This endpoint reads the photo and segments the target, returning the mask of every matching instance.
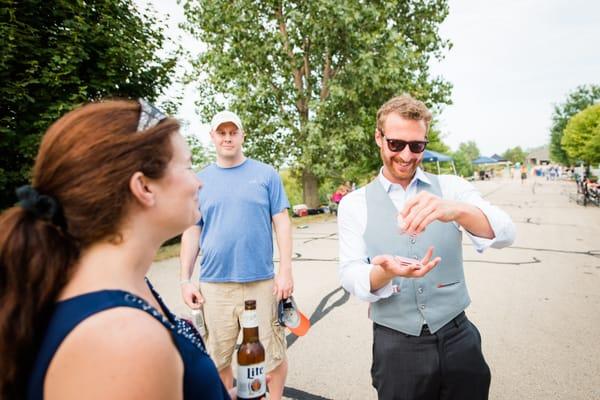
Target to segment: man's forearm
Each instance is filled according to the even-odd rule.
[[[280,259],[279,264],[279,269],[286,269],[291,271],[292,264],[291,262],[292,250],[291,237],[287,238],[281,237],[283,238],[277,238]]]
[[[291,223],[288,216],[279,214],[274,217],[273,222],[280,259],[279,264],[280,271],[283,270],[291,272],[292,242],[292,238]]]
[[[369,276],[370,286],[370,292],[372,293],[385,286],[393,279],[393,275],[391,275],[383,270],[379,265],[374,265],[370,272]]]
[[[473,235],[481,238],[492,239],[496,236],[485,214],[478,207],[465,203],[458,203],[457,207],[458,209],[458,214],[455,220],[457,223]]]
[[[185,231],[182,236],[180,254],[180,277],[182,281],[190,279],[193,273],[194,267],[199,251],[198,240],[199,242],[200,232],[198,227],[192,227]]]

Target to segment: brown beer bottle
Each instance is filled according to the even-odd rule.
[[[256,310],[256,300],[245,300],[245,310],[242,316],[243,339],[237,353],[238,370],[237,373],[237,398],[246,400],[261,399],[265,396],[266,389],[265,368],[265,350],[259,340],[258,320]]]

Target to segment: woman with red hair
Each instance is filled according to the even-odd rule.
[[[101,102],[83,106],[65,115],[52,125],[43,138],[33,171],[32,184],[17,190],[19,203],[0,215],[0,372],[0,399],[190,399],[225,399],[229,397],[199,335],[190,324],[172,315],[145,277],[156,252],[164,241],[180,233],[199,219],[197,196],[201,185],[191,168],[191,155],[177,123],[146,102],[142,100]]]

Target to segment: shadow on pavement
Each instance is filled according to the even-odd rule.
[[[311,326],[313,326],[335,308],[341,306],[347,302],[350,296],[348,292],[341,287],[338,288],[324,296],[313,313],[310,318]],[[291,399],[304,400],[330,400],[328,398],[306,392],[293,388],[285,387],[284,392],[284,396]],[[288,348],[292,346],[299,337],[295,335],[291,334],[287,336],[287,346]],[[326,306],[330,299],[339,293],[341,293],[341,297],[327,307]]]

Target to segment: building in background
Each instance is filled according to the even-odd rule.
[[[549,165],[551,162],[550,158],[549,145],[544,145],[546,146],[539,147],[532,150],[530,152],[527,156],[527,163],[532,166],[545,165]]]

